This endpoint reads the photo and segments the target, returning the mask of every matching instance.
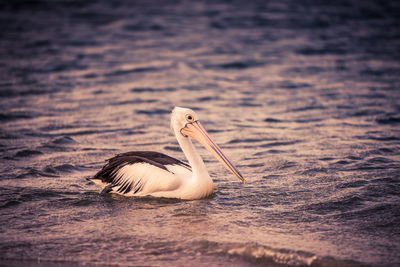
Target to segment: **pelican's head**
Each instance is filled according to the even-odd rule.
[[[198,120],[199,119],[197,115],[192,109],[180,107],[176,107],[172,110],[171,119],[171,127],[174,132],[180,132],[182,128],[184,128],[187,124]]]
[[[241,180],[246,184],[246,181],[236,168],[225,155],[216,143],[214,142],[206,131],[199,122],[197,114],[193,110],[186,108],[179,107],[175,107],[172,112],[171,117],[171,127],[175,134],[181,135],[186,138],[190,137],[196,140],[201,144],[222,164],[231,172],[237,176]]]

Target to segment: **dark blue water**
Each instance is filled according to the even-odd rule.
[[[2,1],[0,9],[0,263],[6,266],[135,265],[158,266],[172,265],[215,266],[400,266],[400,2],[396,1],[125,1],[49,1]],[[191,107],[198,113],[204,126],[248,180],[245,186],[229,173],[203,149],[199,150],[215,183],[215,192],[210,198],[193,201],[146,198],[142,199],[100,195],[97,187],[85,179],[97,172],[110,156],[132,150],[155,150],[185,160],[169,128],[169,113],[174,106]]]

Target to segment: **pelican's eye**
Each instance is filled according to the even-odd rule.
[[[194,117],[192,115],[188,114],[186,116],[186,120],[189,122],[194,122]]]

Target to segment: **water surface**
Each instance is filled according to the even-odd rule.
[[[0,5],[0,262],[10,266],[131,265],[162,266],[168,265],[235,266],[398,266],[400,262],[400,101],[400,33],[398,25],[400,6],[396,1],[342,1],[331,3],[316,1],[202,1],[39,1],[12,1]],[[86,180],[99,170],[108,158],[118,153],[134,150],[155,150],[185,160],[169,128],[170,111],[175,106],[191,107],[198,113],[204,126],[249,182],[244,186],[203,149],[198,147],[215,182],[215,193],[207,199],[192,201],[146,198],[141,199],[99,194],[98,187]]]

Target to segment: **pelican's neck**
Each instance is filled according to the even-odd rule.
[[[198,179],[202,178],[207,179],[211,179],[209,176],[208,172],[204,163],[202,159],[198,153],[197,152],[193,144],[189,138],[190,137],[185,137],[179,132],[175,134],[176,138],[189,163],[189,164],[192,168],[192,172],[193,174],[192,178]]]

